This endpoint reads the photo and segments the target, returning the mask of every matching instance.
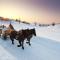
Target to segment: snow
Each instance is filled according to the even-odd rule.
[[[59,29],[60,25],[57,26],[53,26],[45,27],[41,27],[37,29],[35,30],[37,30],[37,34],[38,36],[47,38],[55,41],[59,41],[60,43],[60,27]],[[58,26],[59,26],[59,27],[58,28]]]
[[[60,34],[59,35],[60,31],[60,25],[50,26],[46,27],[42,27],[31,25],[27,25],[23,23],[18,24],[20,23],[13,21],[11,22],[15,29],[18,30],[25,29],[29,28],[29,29],[33,28],[37,28],[36,29],[37,36],[36,37],[34,36],[31,40],[31,46],[30,46],[25,43],[24,45],[25,49],[23,50],[22,51],[21,47],[17,47],[18,42],[15,40],[15,44],[13,45],[12,46],[11,41],[12,40],[8,39],[5,41],[1,38],[0,39],[0,60],[60,60],[60,36],[59,38]],[[6,23],[4,24],[6,25],[10,22]]]

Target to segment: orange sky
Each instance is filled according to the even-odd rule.
[[[23,2],[24,0],[23,1],[19,0],[0,0],[0,16],[8,18],[20,19],[26,21],[31,22],[44,23],[50,23],[54,22],[59,23],[60,21],[60,12],[52,10],[51,10],[48,8],[44,6],[39,6],[39,7],[35,5],[31,5],[25,2]]]

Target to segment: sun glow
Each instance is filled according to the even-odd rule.
[[[7,1],[7,0],[6,1],[4,0],[5,1],[1,0],[0,3],[0,16],[6,18],[14,19],[18,19],[24,21],[31,22],[44,23],[51,23],[55,21],[56,22],[60,22],[59,18],[60,20],[60,14],[58,11],[59,14],[56,13],[56,12],[49,10],[45,7],[41,6],[36,7],[34,4],[34,6],[30,4],[30,5],[26,3],[25,4],[20,2],[20,0],[19,1],[15,0],[14,1],[12,0]]]
[[[0,13],[1,16],[8,18],[12,18],[16,19],[17,17],[14,11],[13,11],[6,9],[7,10],[2,10]]]

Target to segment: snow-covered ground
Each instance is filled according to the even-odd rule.
[[[59,38],[60,34],[59,35],[60,31],[60,25],[51,26],[45,27],[41,27],[32,25],[28,25],[21,23],[20,24],[17,22],[11,21],[13,22],[11,22],[15,29],[18,30],[25,29],[30,28],[28,29],[35,28],[36,28],[36,32],[37,36],[32,38],[31,41],[31,46],[27,45],[26,43],[24,44],[25,48],[26,49],[22,50],[21,47],[17,47],[18,42],[15,40],[15,44],[13,45],[11,44],[11,40],[9,39],[5,41],[0,38],[0,60],[60,60],[60,36]],[[5,22],[5,23],[1,21],[0,24],[1,22],[0,26],[2,24],[8,25],[10,23],[8,22],[9,23]]]
[[[37,34],[38,36],[47,38],[55,41],[60,42],[60,25],[56,25],[54,26],[42,27],[35,29],[37,30]]]

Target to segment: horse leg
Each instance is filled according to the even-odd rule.
[[[7,39],[7,35],[5,33],[3,36],[4,41],[5,40]]]
[[[14,44],[14,40],[12,38],[12,44]]]
[[[31,46],[30,39],[28,40],[29,42],[29,46]]]
[[[10,38],[12,42],[13,45],[14,43],[14,39],[12,38]]]
[[[19,43],[20,45],[17,45],[17,47],[21,47],[21,42],[20,40]]]
[[[22,48],[24,51],[24,41],[22,41]]]
[[[29,42],[25,42],[30,45],[28,46],[31,46],[30,39],[32,38],[27,38],[27,41]]]

